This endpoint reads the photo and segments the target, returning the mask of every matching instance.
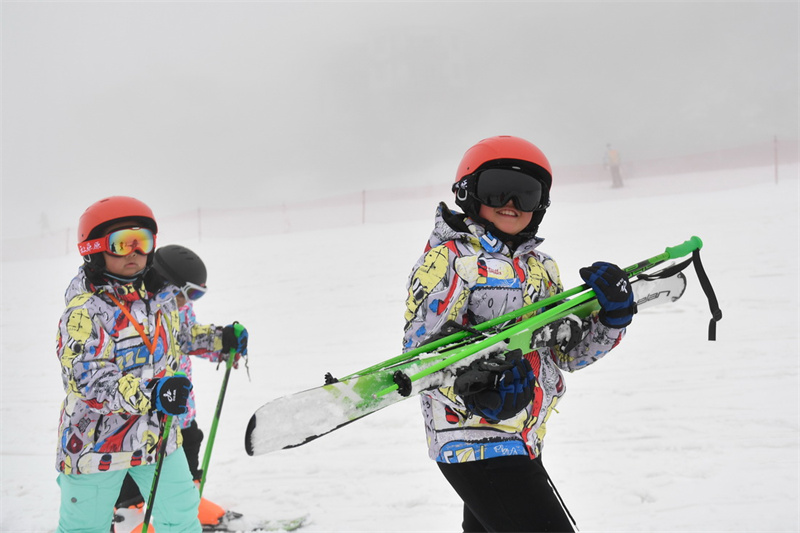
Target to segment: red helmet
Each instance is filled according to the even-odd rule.
[[[80,218],[78,229],[78,243],[100,237],[103,230],[115,222],[125,220],[135,220],[152,231],[155,236],[157,232],[157,225],[152,211],[146,204],[132,197],[120,196],[113,196],[98,201],[88,207]]]
[[[490,168],[511,168],[532,176],[542,183],[542,209],[535,210],[530,225],[520,234],[524,236],[534,236],[549,204],[550,189],[552,184],[552,170],[549,162],[541,150],[530,142],[518,137],[504,135],[487,138],[479,142],[467,150],[459,165],[453,190],[456,194],[456,204],[471,218],[486,223],[479,215],[480,203],[468,193],[473,174],[480,170]]]
[[[496,136],[482,140],[466,151],[459,165],[456,177],[457,182],[465,176],[473,173],[481,167],[490,163],[499,166],[506,164],[517,164],[535,171],[535,177],[545,180],[545,184],[549,190],[552,180],[552,172],[549,162],[540,149],[531,143],[521,138],[512,136]]]

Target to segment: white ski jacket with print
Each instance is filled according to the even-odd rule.
[[[181,356],[181,341],[185,348],[219,352],[221,348],[221,329],[213,326],[195,326],[182,331],[174,286],[169,285],[155,295],[133,285],[113,283],[99,287],[90,286],[82,268],[65,292],[67,307],[60,321],[57,339],[57,354],[60,360],[62,380],[66,395],[61,408],[56,469],[66,474],[84,474],[123,469],[156,461],[156,448],[160,430],[158,416],[151,404],[151,380],[177,373]],[[176,417],[173,418],[166,451],[169,455],[182,443]]]
[[[436,214],[435,227],[423,254],[409,275],[405,319],[404,351],[408,351],[423,344],[451,320],[463,325],[473,325],[495,318],[563,291],[558,268],[554,260],[537,249],[543,239],[535,238],[521,244],[513,251],[465,215],[450,211],[441,203]],[[525,355],[533,368],[537,380],[532,403],[515,417],[492,424],[470,413],[449,387],[422,393],[421,402],[431,459],[445,463],[458,463],[501,456],[525,454],[535,458],[541,453],[547,419],[566,389],[561,370],[574,371],[595,362],[611,350],[624,336],[625,330],[608,328],[599,322],[596,313],[583,320],[582,340],[566,354],[557,348],[534,351]],[[519,318],[524,319],[536,313]]]

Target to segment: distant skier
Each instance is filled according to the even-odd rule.
[[[164,281],[152,267],[158,225],[149,206],[134,198],[116,195],[91,204],[79,219],[78,247],[84,263],[66,290],[67,307],[60,321],[56,345],[65,394],[60,416],[56,465],[61,499],[57,532],[107,533],[113,517],[113,508],[126,473],[130,474],[143,494],[149,495],[158,457],[157,447],[163,419],[184,414],[192,384],[187,377],[178,374],[182,343],[191,349],[245,351],[247,338],[246,331],[237,337],[233,325],[216,328],[212,334],[202,335],[181,328],[174,286]],[[202,531],[197,515],[200,498],[189,471],[177,419],[173,417],[153,511],[153,524],[159,533]]]
[[[549,347],[511,358],[493,357],[475,362],[456,379],[453,386],[421,393],[421,402],[430,455],[464,503],[462,528],[466,532],[503,531],[573,531],[573,526],[541,461],[545,423],[566,390],[561,370],[576,371],[600,359],[619,343],[636,310],[631,286],[625,273],[614,264],[599,262],[580,270],[580,275],[597,294],[601,309],[583,320],[570,315],[550,328]],[[564,291],[554,259],[537,249],[543,240],[536,235],[548,205],[552,180],[549,162],[536,146],[518,137],[500,136],[482,140],[467,151],[459,166],[453,191],[464,214],[450,210],[443,202],[438,207],[434,229],[423,254],[409,275],[404,350],[408,351],[444,334],[443,328],[467,328]]]
[[[191,331],[194,336],[207,336],[215,334],[216,326],[198,324],[193,305],[207,290],[207,270],[203,261],[195,252],[183,246],[171,244],[158,248],[155,252],[153,267],[162,277],[175,286],[175,297],[179,310],[182,331]],[[195,419],[196,415],[194,388],[189,395],[186,413],[178,417],[183,437],[183,446],[193,480],[199,486],[203,473],[200,467],[200,451],[203,435]],[[117,521],[117,533],[129,532],[135,523],[141,523],[143,518],[142,507],[145,501],[137,486],[130,476],[126,476],[116,507]],[[192,381],[192,361],[190,356],[200,357],[218,363],[226,357],[224,352],[202,349],[192,349],[187,345],[180,361],[180,369]],[[199,508],[199,518],[204,528],[218,526],[226,514],[226,510],[202,496]],[[238,360],[243,354],[237,354],[237,360],[234,364],[234,368],[238,368]]]
[[[621,164],[621,157],[619,151],[615,149],[609,144],[607,144],[607,148],[604,157],[604,168],[610,171],[612,179],[612,188],[619,188],[623,187],[623,183],[620,170]]]

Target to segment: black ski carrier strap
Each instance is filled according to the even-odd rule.
[[[716,323],[722,319],[722,313],[712,286],[704,269],[700,258],[699,249],[695,249],[692,253],[692,257],[686,260],[667,267],[655,273],[639,274],[638,277],[643,280],[665,278],[670,277],[683,270],[691,263],[693,263],[701,286],[707,298],[712,316],[709,323],[708,334],[708,339],[712,341],[716,340]]]
[[[699,250],[694,250],[692,258],[699,281],[707,298],[712,317],[709,323],[709,340],[716,340],[716,323],[722,319],[722,313],[713,289],[707,276],[700,259]]]

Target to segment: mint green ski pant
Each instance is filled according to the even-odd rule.
[[[144,496],[148,500],[156,465],[141,465],[127,469],[88,474],[73,475],[59,474],[57,481],[61,489],[61,498],[59,522],[56,533],[108,533],[113,520],[113,510],[126,474],[130,474]],[[198,518],[199,493],[192,479],[185,454],[181,447],[164,459],[154,502],[151,523],[157,533],[198,533],[203,530]]]

